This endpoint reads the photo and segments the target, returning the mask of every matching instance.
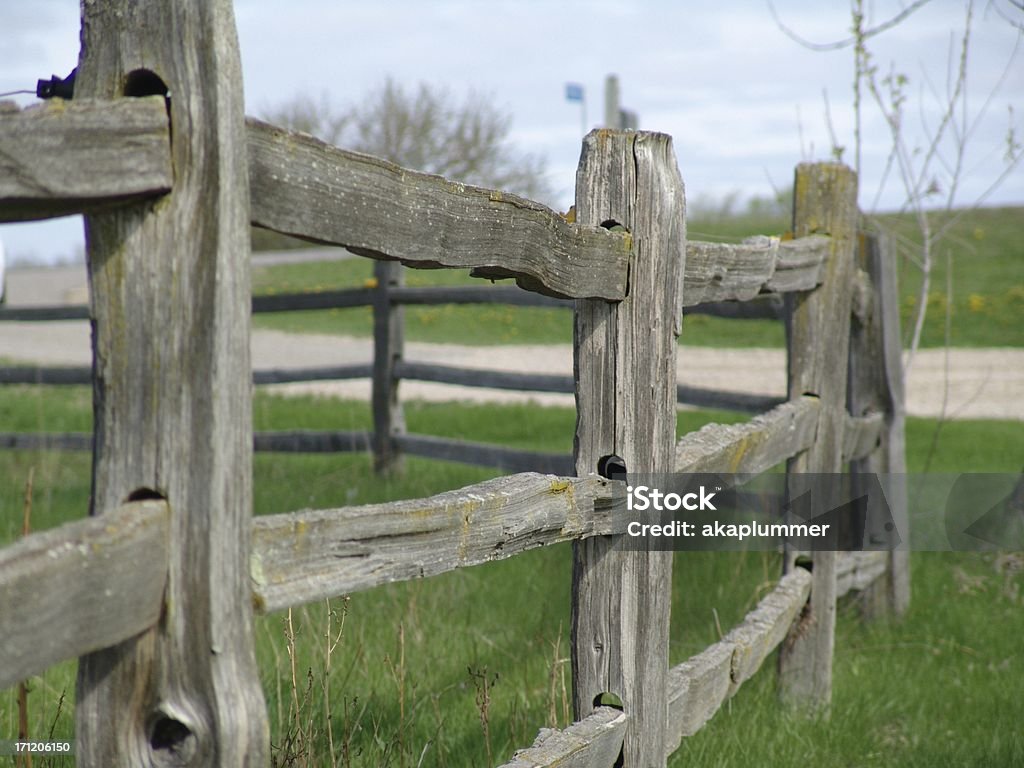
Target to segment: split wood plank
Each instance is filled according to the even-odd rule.
[[[22,110],[0,103],[0,222],[28,221],[98,211],[162,195],[171,189],[173,183],[168,115],[163,97],[154,96],[143,98],[81,99],[70,101],[58,99]]]
[[[821,282],[824,262],[830,247],[828,237],[810,236],[792,240],[781,240],[777,237],[755,236],[740,244],[688,241],[686,248],[686,267],[683,300],[684,306],[728,300],[748,301],[763,293],[780,293],[802,290],[811,290]]]
[[[852,322],[850,356],[850,408],[854,415],[868,414],[873,418],[881,417],[880,432],[874,451],[852,455],[851,473],[857,478],[865,474],[874,473],[887,475],[887,499],[892,519],[867,521],[870,530],[888,523],[895,524],[900,540],[909,541],[906,478],[905,438],[905,409],[896,256],[890,240],[875,233],[866,233],[861,237],[858,255],[861,268],[867,276],[866,284],[869,292],[865,300],[866,310]],[[908,610],[910,599],[910,559],[906,548],[889,552],[887,573],[866,592],[862,604],[868,616],[887,615],[901,616]]]
[[[504,764],[500,768],[613,768],[621,753],[626,720],[625,714],[619,710],[608,707],[598,707],[592,714],[562,730],[542,729],[532,747],[516,752],[511,761]]]
[[[759,670],[764,661],[782,641],[805,605],[811,588],[811,575],[801,568],[782,578],[775,588],[734,628],[720,641],[669,671],[668,753],[675,751],[682,739],[698,732],[739,688]]]
[[[49,665],[117,644],[153,626],[161,614],[168,569],[170,518],[167,505],[159,500],[128,503],[104,515],[71,522],[54,529],[37,532],[0,550],[0,690],[45,670]]]
[[[596,477],[578,479],[526,473],[499,478],[423,499],[328,510],[306,511],[255,518],[253,535],[252,576],[256,605],[265,612],[398,581],[425,577],[458,568],[503,559],[539,546],[612,532],[617,508],[611,483]]]
[[[524,287],[564,298],[591,297],[618,300],[625,296],[627,268],[632,248],[630,235],[569,223],[557,213],[537,203],[507,193],[480,188],[405,169],[381,159],[333,147],[306,134],[291,132],[251,119],[247,122],[253,224],[317,242],[341,245],[357,253],[379,259],[394,259],[412,267],[491,268],[495,276],[516,277]]]
[[[795,400],[782,404],[744,424],[733,425],[711,424],[684,436],[676,446],[675,471],[679,473],[715,473],[758,474],[810,447],[814,442],[820,405],[816,397],[801,397]]]
[[[677,333],[680,327],[685,256],[685,194],[669,135],[599,130],[586,136],[577,177],[577,221],[593,225],[614,222],[632,233],[635,253],[631,267],[629,296],[619,304],[589,300],[577,302],[574,331],[574,361],[577,383],[576,472],[582,478],[597,472],[603,457],[619,456],[631,472],[670,473],[674,466]],[[616,537],[602,536],[574,542],[572,624],[574,710],[578,719],[589,714],[601,694],[612,693],[621,699],[627,718],[623,755],[626,768],[664,766],[672,552],[624,551],[616,547]]]
[[[843,466],[844,428],[846,424],[847,364],[858,217],[856,173],[841,164],[800,164],[796,170],[794,186],[794,235],[798,238],[822,233],[831,236],[829,255],[824,265],[823,283],[812,291],[786,294],[790,312],[787,326],[788,370],[788,394],[791,399],[807,394],[821,400],[815,444],[787,462],[788,498],[795,499],[802,495],[802,473],[840,473]],[[783,700],[791,706],[809,711],[824,711],[830,704],[836,604],[835,551],[814,551],[810,608],[792,629],[779,657],[780,683]],[[834,509],[838,504],[832,484],[817,482],[809,502],[815,510]],[[786,569],[796,568],[791,552],[786,559]]]

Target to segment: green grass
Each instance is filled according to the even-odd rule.
[[[495,764],[534,739],[538,727],[565,724],[568,718],[570,547],[556,545],[505,561],[369,591],[293,610],[290,629],[284,612],[257,620],[257,652],[271,721],[275,760],[282,766],[300,745],[314,750],[313,765],[326,764],[328,712],[339,765],[441,765],[483,765],[490,759],[480,710],[486,710],[491,759]],[[1014,560],[990,554],[945,553],[914,556],[914,604],[904,623],[862,625],[849,602],[840,610],[835,659],[835,698],[830,722],[809,725],[781,714],[775,705],[771,663],[698,735],[686,741],[672,764],[706,766],[754,764],[788,766],[801,762],[843,765],[1010,765],[1022,757],[1019,637],[1024,631],[1021,591],[1023,577]],[[254,461],[255,508],[259,514],[424,495],[484,479],[490,471],[410,458],[404,476],[379,482],[364,455],[308,456],[261,454]],[[768,553],[697,553],[675,558],[671,660],[679,662],[717,638],[750,609],[778,575],[778,560]],[[570,450],[574,416],[569,409],[409,404],[406,416],[411,430],[552,451]],[[11,542],[19,533],[22,488],[30,466],[36,471],[34,518],[37,529],[82,515],[88,499],[89,460],[86,455],[0,452],[0,540]],[[1018,471],[1024,437],[1017,423],[954,422],[943,425],[931,452],[936,422],[911,418],[906,429],[910,470],[922,471],[928,452],[932,471]],[[10,430],[89,429],[89,396],[83,388],[0,388],[0,421]],[[311,398],[286,399],[258,393],[253,409],[257,428],[367,428],[370,420],[367,404]],[[55,737],[71,737],[74,664],[69,661],[32,680],[32,733],[46,734],[56,718]],[[16,732],[14,689],[0,693],[0,739]],[[680,416],[686,431],[725,414],[690,413]],[[338,642],[328,661],[324,639],[329,625]],[[294,688],[287,635],[294,634]],[[63,691],[68,696],[58,717],[56,702]]]
[[[953,346],[1024,346],[1024,210],[1017,208],[991,208],[965,213],[936,253],[922,343],[931,347],[945,345],[947,310],[951,329],[949,340]],[[407,307],[407,336],[410,340],[472,344],[571,343],[572,323],[569,311],[480,305],[459,306]],[[366,258],[346,261],[269,267],[256,270],[255,285],[258,293],[277,293],[363,286],[372,278],[372,266]],[[736,321],[692,315],[685,320],[682,343],[705,346],[780,346],[785,342],[781,324],[768,321]],[[299,332],[333,333],[366,336],[373,332],[370,308],[259,315],[255,326]],[[690,239],[736,242],[751,234],[778,234],[788,230],[788,222],[779,218],[736,216],[690,220],[687,227]],[[878,219],[900,242],[900,279],[901,313],[905,336],[908,340],[920,282],[920,272],[905,255],[916,236],[912,219],[906,215],[885,215]],[[456,270],[405,270],[407,284],[416,286],[486,284]],[[946,293],[948,274],[952,275],[952,295]]]

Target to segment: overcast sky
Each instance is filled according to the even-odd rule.
[[[831,143],[825,112],[825,91],[838,143],[848,147],[844,160],[853,163],[852,54],[849,49],[823,53],[804,50],[777,28],[766,0],[714,2],[595,0],[587,2],[542,2],[538,0],[402,0],[374,2],[342,0],[234,0],[248,113],[257,115],[302,93],[346,106],[390,76],[402,83],[442,85],[459,97],[471,89],[488,95],[514,118],[512,139],[520,149],[545,156],[555,198],[548,203],[564,210],[571,203],[581,135],[581,105],[564,100],[566,82],[579,82],[586,89],[588,128],[601,121],[604,77],[610,72],[619,76],[623,106],[638,113],[641,128],[671,133],[690,201],[709,201],[738,191],[743,197],[771,195],[773,187],[788,186],[795,162],[828,159]],[[1024,25],[1024,16],[1006,0],[976,2],[969,66],[968,112],[976,116],[995,86],[1002,82],[972,133],[958,200],[964,205],[975,201],[1002,171],[1011,106],[1018,140],[1024,142],[1024,41],[999,11]],[[964,22],[966,0],[934,0],[903,23],[872,41],[876,65],[888,72],[891,63],[908,78],[907,147],[922,145],[921,121],[937,122],[940,103],[931,93],[945,94],[950,51]],[[78,58],[78,0],[0,0],[0,92],[34,87],[36,79],[69,73]],[[76,256],[83,249],[80,219],[44,224],[4,225],[0,230],[9,259],[54,260]],[[817,43],[846,38],[851,15],[846,1],[775,0],[779,16],[792,30]],[[872,209],[891,141],[876,109],[865,112],[861,207]],[[986,202],[1024,204],[1024,168],[1019,167]],[[883,22],[909,3],[895,0],[866,0],[870,25]],[[898,207],[906,196],[896,178],[891,178],[878,199],[881,210]]]

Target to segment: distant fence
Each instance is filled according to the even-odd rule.
[[[857,588],[876,611],[901,612],[910,598],[904,554],[815,552],[809,572],[787,556],[785,574],[772,592],[720,641],[677,667],[668,665],[671,552],[620,550],[623,484],[598,472],[613,455],[634,471],[759,473],[785,460],[790,481],[802,472],[901,472],[903,465],[902,391],[892,262],[871,238],[857,236],[856,177],[840,164],[800,165],[795,176],[793,240],[730,245],[686,242],[683,188],[668,135],[597,130],[585,138],[576,187],[577,224],[527,200],[427,176],[244,118],[231,4],[198,0],[154,3],[114,0],[83,6],[83,49],[74,102],[0,116],[0,221],[85,212],[88,230],[95,420],[91,517],[28,537],[0,551],[0,685],[7,686],[64,658],[80,657],[76,714],[77,758],[82,765],[268,764],[267,717],[255,662],[251,614],[502,558],[556,541],[573,541],[573,697],[576,722],[561,731],[546,730],[508,766],[655,766],[707,722],[778,646],[784,699],[815,710],[829,703],[836,598]],[[249,223],[414,266],[475,268],[479,275],[513,277],[523,289],[574,299],[575,477],[519,473],[420,500],[252,518]],[[677,335],[684,306],[752,299],[767,292],[786,296],[788,399],[743,425],[711,425],[675,441]],[[373,378],[464,375],[416,368],[395,352],[397,287],[373,294],[376,319],[395,333],[377,333]],[[378,451],[454,451],[438,439],[403,434],[396,427],[394,387],[375,388]],[[608,692],[619,698],[621,709],[600,705]],[[902,502],[892,498],[898,524],[905,525]]]
[[[498,468],[508,472],[529,471],[572,474],[574,464],[572,454],[561,455],[406,433],[398,391],[402,379],[524,392],[573,394],[576,385],[571,375],[483,370],[417,362],[405,358],[403,306],[487,304],[572,310],[575,302],[504,286],[407,287],[403,283],[403,274],[396,262],[378,261],[374,264],[375,287],[253,296],[253,314],[372,307],[374,311],[373,363],[254,371],[253,376],[256,385],[332,380],[372,379],[373,432],[299,431],[254,434],[255,451],[294,452],[346,452],[372,450],[378,470],[388,470],[403,453]],[[782,403],[786,399],[760,394],[715,390],[678,384],[676,401],[686,405],[759,413]],[[784,320],[784,309],[780,294],[769,293],[750,301],[712,301],[684,307],[684,314],[701,314],[725,318]],[[0,367],[0,384],[86,385],[92,382],[92,367],[18,366]],[[52,450],[90,450],[90,437],[82,433],[51,434],[0,433],[0,446],[26,448],[43,445]],[[88,306],[0,307],[0,321],[34,322],[84,320],[90,316]],[[751,252],[772,247],[767,238],[751,238]],[[710,244],[690,243],[692,249]]]

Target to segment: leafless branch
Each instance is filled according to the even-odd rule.
[[[827,51],[838,50],[856,45],[859,40],[863,41],[879,34],[897,25],[912,14],[932,0],[917,0],[888,20],[876,26],[863,30],[861,37],[856,34],[844,39],[827,43],[816,43],[800,36],[794,31],[783,23],[776,9],[772,0],[767,0],[768,7],[778,28],[791,39],[806,48],[816,51]]]

